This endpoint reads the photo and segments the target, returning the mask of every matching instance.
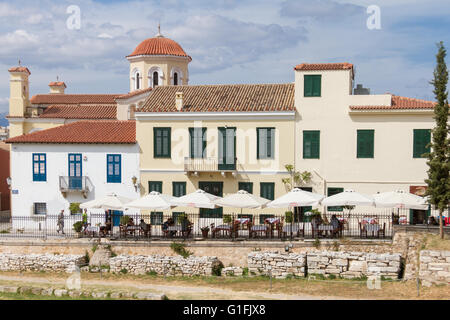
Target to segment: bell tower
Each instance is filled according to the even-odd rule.
[[[26,108],[30,105],[29,96],[29,80],[30,72],[27,67],[20,66],[20,59],[19,62],[19,66],[11,68],[8,70],[10,74],[10,88],[9,111],[9,116],[16,117],[24,117],[26,113]]]
[[[160,25],[158,28],[158,33],[152,38],[147,39],[141,42],[130,55],[126,57],[130,63],[130,92],[150,88],[163,85],[187,85],[189,81],[188,64],[193,60],[177,42],[165,37],[161,33]]]

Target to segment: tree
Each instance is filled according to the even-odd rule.
[[[434,79],[430,82],[434,87],[434,92],[437,104],[434,107],[434,118],[436,122],[436,126],[432,131],[432,139],[430,144],[431,150],[427,155],[428,177],[425,181],[428,186],[426,193],[429,197],[429,202],[439,210],[440,236],[443,240],[443,223],[442,218],[444,210],[449,207],[450,195],[450,177],[449,173],[450,167],[449,163],[450,155],[450,140],[448,137],[449,130],[448,121],[448,115],[449,111],[447,85],[448,81],[448,70],[445,62],[446,50],[442,41],[438,45],[438,52],[436,56],[437,64],[434,71]]]
[[[294,170],[294,166],[289,164],[284,166],[288,172],[290,176],[289,178],[283,178],[282,181],[288,189],[290,191],[294,188],[304,183],[307,183],[311,181],[311,173],[307,171],[299,172]]]

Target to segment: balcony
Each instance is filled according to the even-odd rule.
[[[184,162],[184,171],[187,173],[192,173],[196,174],[202,172],[221,172],[223,176],[227,172],[231,172],[235,175],[236,169],[237,158],[221,159],[212,157],[208,158],[195,158],[185,157]]]
[[[88,193],[93,190],[93,185],[89,177],[85,176],[78,177],[60,176],[59,179],[59,184],[60,190],[64,196],[65,197],[67,193],[74,192],[81,192],[86,199]]]

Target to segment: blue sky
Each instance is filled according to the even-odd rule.
[[[442,41],[450,47],[450,2],[446,0],[373,0],[368,1],[344,0],[175,0],[129,1],[84,0],[80,1],[17,0],[0,2],[0,112],[7,112],[9,92],[9,67],[16,65],[19,58],[31,71],[31,94],[48,92],[48,83],[58,77],[68,85],[67,93],[127,93],[129,88],[127,55],[143,40],[156,34],[159,20],[164,35],[178,41],[193,59],[190,65],[190,84],[255,83],[285,83],[294,81],[294,65],[304,62],[352,62],[356,68],[356,82],[370,88],[373,93],[389,93],[425,99],[434,99],[430,83],[435,62],[436,42]],[[366,11],[369,5],[379,5],[381,12],[381,30],[369,30],[366,25],[368,15]],[[69,16],[66,12],[69,5],[78,5],[81,11],[81,29],[69,30],[65,24]]]

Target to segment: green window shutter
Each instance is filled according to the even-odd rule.
[[[260,196],[263,198],[270,200],[274,200],[274,191],[275,183],[260,183]]]
[[[320,97],[321,95],[321,75],[304,75],[304,97]]]
[[[244,190],[248,192],[249,193],[253,193],[253,183],[251,182],[239,182],[238,185],[238,190]]]
[[[320,157],[320,131],[303,131],[303,158],[306,159],[319,159]]]
[[[273,159],[275,151],[275,128],[257,128],[257,159]]]
[[[190,157],[193,158],[205,158],[206,154],[205,149],[206,151],[206,129],[208,128],[189,128],[190,142]]]
[[[158,191],[156,192],[162,193],[162,181],[149,181],[148,183],[149,189],[149,193],[153,191]]]
[[[170,158],[171,156],[171,128],[156,128],[155,126],[154,131],[154,157],[157,158]]]
[[[357,158],[374,158],[374,130],[357,130]]]
[[[315,97],[320,97],[321,95],[321,75],[317,75],[313,76],[313,88],[312,95]]]
[[[423,154],[428,153],[430,152],[430,148],[426,146],[431,142],[431,130],[429,129],[414,129],[413,153],[413,158],[424,158]]]
[[[163,212],[151,212],[150,218],[152,220],[150,221],[151,225],[161,225],[163,222]]]
[[[180,197],[186,195],[186,182],[173,182],[173,196],[176,197]]]
[[[327,188],[327,195],[328,197],[342,192],[344,191],[344,188],[336,187],[331,187]],[[343,211],[343,208],[340,206],[329,206],[328,208],[327,206],[327,211]]]
[[[312,76],[309,75],[305,75],[304,78],[304,97],[309,97],[313,96],[313,81]]]

